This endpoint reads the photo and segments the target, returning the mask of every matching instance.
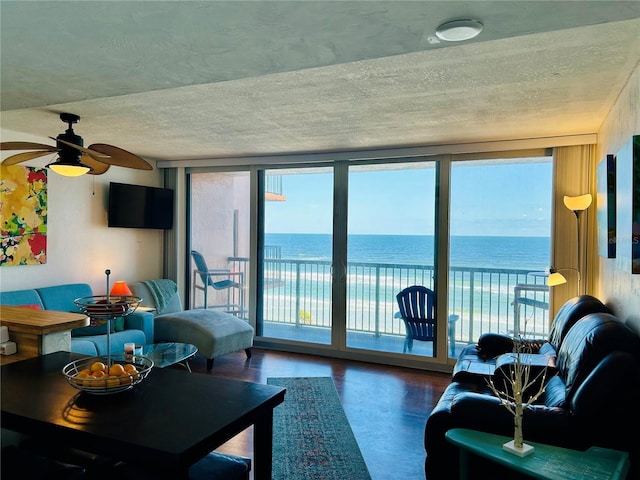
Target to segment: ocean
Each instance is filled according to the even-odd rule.
[[[487,331],[508,331],[515,328],[513,300],[517,283],[539,283],[526,275],[522,271],[541,272],[548,268],[550,261],[550,238],[535,237],[453,236],[450,242],[450,265],[455,270],[450,277],[448,311],[460,317],[455,336],[458,341],[469,343]],[[351,268],[348,275],[347,327],[355,331],[402,334],[402,326],[393,315],[397,310],[395,294],[409,284],[432,285],[432,267],[434,263],[434,236],[378,235],[349,235],[348,240],[348,264],[369,264]],[[278,249],[280,262],[273,263],[267,276],[280,280],[279,288],[271,288],[265,292],[265,318],[274,322],[294,323],[302,311],[312,325],[327,326],[331,324],[330,306],[332,280],[330,270],[332,239],[331,234],[295,234],[271,233],[266,235],[265,246]],[[545,335],[548,328],[547,309],[528,308],[520,310],[523,317],[518,319],[518,328],[536,336]],[[528,293],[528,296],[546,302],[546,293]],[[520,271],[520,274],[506,274],[505,271]],[[496,269],[496,273],[486,274],[488,269]]]
[[[550,237],[500,237],[478,236],[452,236],[450,244],[450,264],[454,267],[496,268],[505,269],[525,269],[535,271],[544,271],[550,264]],[[382,263],[417,265],[434,265],[434,237],[415,235],[348,235],[348,262],[359,262]],[[282,259],[317,261],[331,261],[332,236],[328,234],[306,234],[268,233],[265,238],[267,246],[279,247]]]

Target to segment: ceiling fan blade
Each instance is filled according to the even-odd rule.
[[[10,156],[5,159],[2,163],[3,166],[9,166],[13,165],[36,158],[46,155],[49,155],[53,153],[52,151],[36,151],[34,152],[25,152]]]
[[[13,141],[11,142],[4,142],[0,143],[0,150],[46,150],[50,152],[58,151],[58,147],[43,144],[30,142],[25,142]]]
[[[54,140],[68,146],[76,149],[88,155],[93,155],[95,159],[102,158],[107,159],[109,154],[105,154],[93,152],[86,148],[67,141],[59,138],[49,137]]]
[[[93,144],[88,147],[91,152],[98,152],[109,156],[109,158],[99,160],[112,165],[143,170],[151,170],[153,169],[152,165],[140,157],[121,148],[106,144]]]
[[[92,175],[100,175],[104,173],[110,169],[110,165],[96,160],[88,154],[83,154],[80,159],[80,162],[92,168],[88,173]]]

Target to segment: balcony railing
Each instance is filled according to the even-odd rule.
[[[455,342],[465,345],[476,341],[480,335],[487,332],[520,333],[531,338],[546,337],[548,332],[548,288],[543,274],[529,270],[451,267],[449,273],[448,315],[459,315],[455,331]],[[331,262],[272,258],[264,258],[264,272],[263,321],[292,326],[308,326],[331,329],[331,301],[332,287]],[[433,289],[435,272],[432,266],[354,262],[347,265],[347,332],[360,332],[380,336],[387,335],[405,337],[404,324],[393,317],[397,310],[396,295],[402,288],[417,283]],[[246,271],[248,258],[232,257],[230,261],[232,268],[238,271]]]

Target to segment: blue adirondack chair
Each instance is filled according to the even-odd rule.
[[[403,320],[406,328],[406,335],[403,349],[403,353],[411,352],[414,340],[433,342],[435,351],[436,340],[437,336],[437,328],[435,314],[436,296],[434,291],[426,287],[419,285],[414,285],[405,288],[396,295],[399,311],[395,316]],[[449,344],[451,357],[455,356],[455,323],[460,316],[453,314],[449,316],[448,323]]]

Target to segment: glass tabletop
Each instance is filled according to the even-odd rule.
[[[190,370],[187,361],[196,354],[198,350],[196,346],[191,344],[170,342],[172,343],[161,343],[142,345],[142,355],[152,360],[155,367],[161,368],[180,363]]]

